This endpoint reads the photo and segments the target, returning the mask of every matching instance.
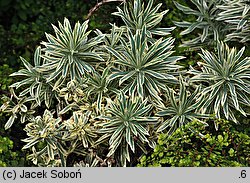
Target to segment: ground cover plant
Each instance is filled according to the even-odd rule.
[[[25,158],[18,152],[13,151],[13,147],[14,145],[13,141],[8,138],[9,137],[4,137],[0,136],[0,167],[18,166],[24,166],[24,164]]]
[[[237,125],[232,125],[229,121],[221,120],[215,120],[219,127],[218,131],[213,131],[210,126],[205,126],[200,124],[196,122],[192,122],[185,126],[183,130],[179,129],[175,131],[171,137],[166,134],[160,134],[158,140],[157,146],[155,148],[153,153],[144,156],[140,159],[140,163],[136,166],[141,167],[152,167],[161,166],[190,167],[204,166],[215,167],[231,167],[236,166],[249,167],[250,163],[249,148],[250,138],[246,131],[237,129]],[[194,128],[193,132],[190,128]]]
[[[250,59],[245,51],[248,40],[244,38],[245,31],[249,28],[248,9],[248,1],[234,1],[234,5],[229,5],[227,1],[191,0],[198,9],[194,10],[175,1],[175,6],[185,13],[198,16],[197,22],[175,22],[176,26],[187,27],[181,34],[185,35],[193,31],[197,28],[203,30],[194,32],[199,35],[190,42],[186,42],[181,46],[194,49],[199,48],[205,43],[211,47],[202,48],[197,51],[198,60],[188,68],[183,66],[182,61],[186,59],[179,51],[175,53],[175,39],[171,35],[176,27],[159,27],[169,10],[161,10],[162,5],[152,1],[135,0],[124,2],[113,15],[121,18],[122,23],[112,23],[109,32],[105,33],[100,30],[89,30],[89,20],[81,21],[72,24],[68,18],[64,18],[63,22],[52,24],[53,33],[45,33],[46,38],[36,49],[32,60],[28,60],[22,57],[20,59],[24,67],[10,75],[21,79],[9,86],[10,96],[5,95],[1,111],[9,117],[5,124],[5,130],[9,129],[16,123],[26,124],[24,130],[26,134],[23,149],[27,149],[30,153],[27,158],[37,166],[136,166],[142,156],[141,166],[168,164],[168,166],[234,166],[249,165],[249,148],[235,148],[228,141],[217,146],[210,142],[216,139],[214,131],[231,128],[230,125],[244,125],[249,127],[248,119],[250,102],[249,96],[250,80]],[[158,156],[166,161],[153,158],[163,144],[174,149],[175,145],[167,145],[176,137],[192,145],[183,151],[191,151],[187,158],[170,153],[170,149],[164,147]],[[219,148],[215,150],[225,155],[220,158],[221,163],[200,159],[190,162],[193,147],[197,148],[197,152],[211,151],[210,146]],[[240,132],[232,128],[231,140],[239,141],[244,147],[249,145],[249,135],[247,130]],[[229,21],[231,16],[225,8],[229,6],[237,10],[232,16],[233,22]],[[229,46],[231,41],[244,42],[245,47],[239,44],[239,48]],[[228,134],[218,135],[220,139],[228,140]],[[204,135],[208,144],[204,145],[205,149],[199,143],[204,140]],[[185,163],[176,163],[178,158],[184,158]],[[210,131],[204,131],[205,126],[209,126]],[[148,159],[146,153],[154,159]],[[242,14],[241,20],[237,14]]]

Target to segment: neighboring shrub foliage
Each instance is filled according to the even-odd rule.
[[[202,167],[206,166],[213,167],[222,167],[245,166],[249,167],[250,163],[250,137],[247,131],[242,131],[242,132],[237,129],[238,125],[233,125],[229,122],[224,120],[216,120],[215,122],[219,126],[219,130],[217,132],[211,125],[210,127],[199,124],[195,122],[190,123],[181,129],[176,130],[170,137],[166,134],[161,134],[159,137],[158,142],[153,152],[148,154],[141,157],[140,162],[137,166],[141,167],[150,166],[169,166],[184,167],[188,166],[197,167]]]
[[[13,147],[13,141],[8,138],[9,137],[4,137],[0,136],[0,167],[9,167],[24,166],[24,157],[21,156],[23,155],[17,152],[12,151]]]

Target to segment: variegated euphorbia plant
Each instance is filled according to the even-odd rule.
[[[179,22],[175,22],[175,25],[182,28],[187,28],[179,34],[184,35],[189,34],[194,31],[196,31],[197,35],[194,39],[183,42],[182,46],[188,47],[199,48],[200,46],[213,45],[217,44],[218,41],[237,41],[243,43],[249,42],[250,36],[249,38],[250,26],[249,22],[250,20],[250,9],[249,0],[191,0],[193,7],[181,4],[175,1],[174,2],[177,8],[185,14],[190,15],[197,17],[196,21],[192,22],[185,21]]]
[[[216,6],[221,4],[221,0],[191,0],[192,4],[193,4],[192,8],[188,6],[184,5],[181,4],[175,1],[174,2],[177,8],[183,12],[184,14],[191,15],[195,16],[197,18],[196,21],[192,22],[185,21],[179,22],[174,22],[176,26],[183,28],[186,28],[179,34],[184,35],[189,34],[196,30],[200,30],[199,34],[193,39],[192,40],[184,41],[182,45],[180,46],[198,48],[201,46],[208,45],[213,46],[217,41],[222,40],[223,40],[225,36],[228,32],[227,24],[223,21],[217,19],[218,15],[221,12],[220,9]]]
[[[215,113],[217,118],[225,118],[232,121],[236,122],[238,121],[235,116],[235,111],[239,112],[246,117],[246,113],[243,108],[244,105],[250,107],[250,101],[249,97],[250,93],[250,57],[242,58],[245,48],[244,46],[239,52],[234,48],[229,48],[227,44],[220,42],[217,47],[217,54],[202,49],[202,54],[199,54],[203,60],[200,64],[202,67],[201,71],[198,71],[192,68],[188,73],[194,74],[190,81],[193,82],[204,82],[208,84],[208,86],[203,88],[202,92],[202,96],[205,97],[203,103],[203,110],[211,113]]]
[[[154,146],[158,133],[172,132],[186,123],[195,120],[204,123],[203,119],[208,118],[209,114],[216,113],[216,116],[234,120],[233,110],[237,110],[245,115],[242,104],[249,105],[249,58],[241,59],[244,49],[238,52],[222,44],[218,48],[218,55],[203,50],[201,56],[204,61],[201,70],[192,69],[188,75],[178,62],[185,57],[173,55],[174,39],[168,35],[174,28],[161,28],[157,26],[168,11],[158,12],[162,4],[154,6],[154,1],[135,0],[124,3],[123,9],[118,8],[118,12],[114,13],[124,21],[124,25],[120,26],[113,24],[110,33],[104,34],[99,30],[95,31],[96,35],[92,35],[88,30],[88,20],[82,24],[78,22],[72,27],[69,20],[65,18],[63,23],[59,22],[58,27],[52,25],[56,35],[46,34],[47,41],[42,42],[42,46],[37,48],[34,57],[34,66],[25,59],[21,58],[25,68],[11,75],[24,78],[10,86],[11,95],[0,109],[8,113],[10,117],[5,126],[6,129],[10,128],[15,120],[19,119],[26,124],[25,130],[27,134],[25,149],[29,148],[33,151],[28,157],[35,164],[42,166],[122,166],[133,165],[141,155]],[[192,26],[186,32],[190,32],[196,27],[204,27],[203,36],[196,38],[204,42],[211,31],[209,22],[201,23],[206,12],[201,13],[187,9],[178,4],[176,5],[201,17],[194,25],[189,23],[184,25]],[[202,6],[207,10],[211,9],[210,15],[214,16],[212,5],[206,1]],[[70,162],[72,154],[79,162]],[[209,86],[203,86],[204,80]],[[218,36],[216,31],[214,36]]]
[[[249,0],[223,0],[223,4],[217,6],[221,11],[216,19],[218,20],[222,20],[229,24],[230,26],[230,32],[231,33],[226,36],[226,40],[234,40],[238,41],[238,40],[243,43],[249,42],[250,38],[250,7]]]

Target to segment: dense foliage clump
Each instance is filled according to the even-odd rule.
[[[220,129],[217,131],[210,127],[198,124],[197,122],[193,122],[187,125],[182,129],[176,130],[170,137],[166,134],[162,134],[159,136],[157,144],[152,153],[145,155],[141,157],[139,167],[152,166],[156,167],[161,166],[192,167],[197,166],[206,167],[204,166],[215,167],[225,167],[244,166],[248,167],[250,164],[250,156],[249,154],[250,150],[249,146],[250,142],[249,132],[237,129],[237,126],[233,125],[229,122],[224,120],[215,120]]]
[[[9,167],[24,166],[24,162],[25,158],[24,157],[23,158],[21,153],[13,151],[13,141],[8,138],[9,137],[4,137],[0,136],[0,167]]]
[[[52,25],[53,33],[45,33],[45,40],[37,47],[32,60],[19,57],[24,67],[10,75],[18,78],[9,88],[9,95],[4,95],[1,110],[8,115],[4,128],[9,129],[19,121],[24,128],[25,136],[22,140],[24,144],[22,149],[30,152],[27,158],[39,166],[135,166],[142,155],[155,151],[150,157],[157,159],[145,158],[141,159],[142,165],[159,165],[166,164],[174,166],[225,166],[248,165],[249,161],[248,153],[249,137],[245,131],[241,132],[230,126],[243,122],[250,123],[247,119],[250,103],[249,94],[250,59],[245,51],[245,47],[231,47],[229,42],[235,29],[230,27],[224,32],[220,29],[232,26],[226,17],[223,8],[228,2],[218,1],[192,1],[199,10],[193,10],[175,1],[175,6],[186,13],[190,13],[198,17],[195,23],[181,22],[174,22],[178,26],[187,28],[182,34],[192,33],[196,28],[202,29],[202,37],[197,29],[198,36],[191,44],[183,43],[186,48],[197,48],[207,42],[210,47],[205,49],[201,48],[201,53],[197,54],[198,60],[192,63],[190,68],[183,64],[184,57],[179,48],[175,47],[175,40],[172,36],[176,26],[161,27],[160,24],[169,11],[162,8],[162,4],[157,4],[153,1],[134,0],[123,3],[113,15],[119,18],[121,22],[111,24],[110,31],[91,30],[89,20],[73,23],[67,18]],[[218,130],[214,135],[199,125],[205,125]],[[240,28],[248,24],[247,16],[238,22]],[[203,154],[200,161],[193,161],[193,156],[196,152]],[[180,148],[179,154],[173,149],[178,148],[182,143],[184,147]],[[182,152],[188,152],[192,153],[185,158]],[[176,138],[181,140],[181,143],[172,143]],[[203,138],[198,137],[196,132],[203,133]],[[225,156],[229,153],[230,158],[225,160]],[[243,144],[236,147],[236,141]],[[221,19],[216,19],[215,16],[221,16]],[[249,12],[244,9],[244,15]],[[180,158],[184,159],[177,163]],[[244,150],[238,148],[243,146]]]

